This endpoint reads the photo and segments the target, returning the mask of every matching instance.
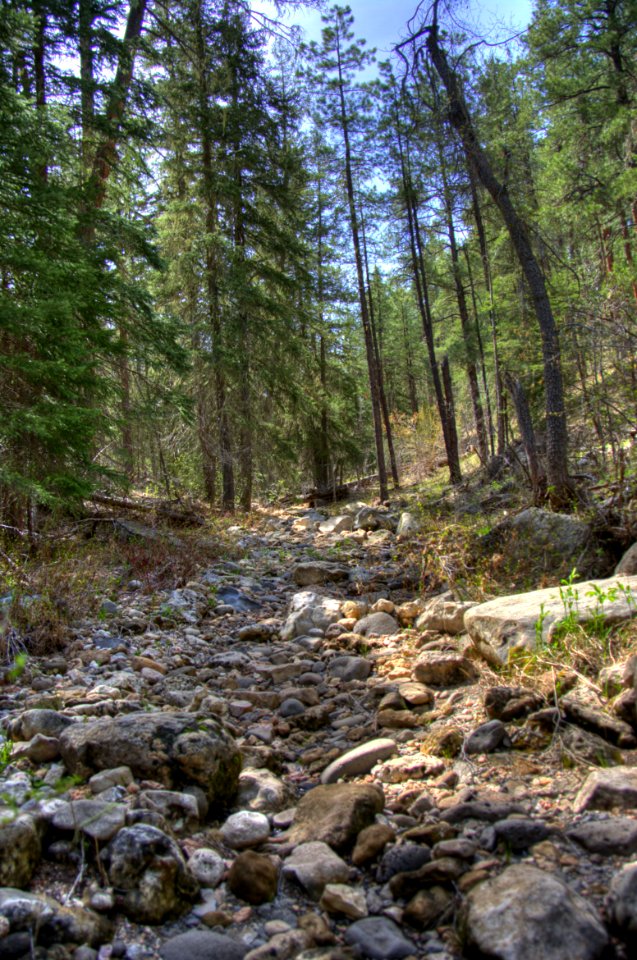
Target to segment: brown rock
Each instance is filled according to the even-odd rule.
[[[420,655],[414,666],[413,675],[415,680],[425,685],[438,686],[454,686],[478,679],[479,673],[473,662],[459,653],[438,651],[428,651]]]
[[[403,915],[404,921],[419,930],[425,930],[437,923],[453,902],[454,898],[449,891],[439,886],[434,886],[429,889],[418,891],[407,905]]]
[[[272,901],[276,895],[278,884],[278,869],[271,857],[250,851],[246,851],[239,854],[234,861],[230,869],[227,880],[229,889],[239,898],[251,904],[256,905]]]
[[[395,838],[395,833],[393,829],[387,825],[383,824],[373,824],[360,832],[352,855],[352,862],[357,866],[361,866],[374,860],[383,850],[387,843],[392,842]]]
[[[384,793],[380,787],[369,784],[345,783],[321,785],[314,788],[304,795],[297,807],[294,822],[289,835],[290,842],[299,844],[315,841],[322,841],[338,851],[352,845],[361,831],[374,822],[375,816],[384,809]]]

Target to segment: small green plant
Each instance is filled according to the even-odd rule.
[[[10,764],[13,752],[13,742],[10,740],[4,740],[0,745],[0,775],[6,768]]]
[[[536,649],[540,649],[544,645],[543,634],[544,624],[547,617],[547,613],[544,602],[540,606],[540,613],[534,625],[535,639],[535,645]]]

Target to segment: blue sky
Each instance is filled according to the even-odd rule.
[[[355,18],[355,35],[367,40],[369,46],[378,48],[379,57],[383,59],[393,46],[407,35],[406,24],[418,8],[418,0],[348,0]],[[504,0],[499,3],[495,0],[470,0],[454,4],[458,19],[480,36],[495,41],[514,34],[526,26],[531,16],[532,0]],[[297,23],[304,28],[307,40],[320,39],[321,15],[318,11],[304,10],[290,13],[285,20],[291,23]],[[272,6],[265,0],[252,4],[265,10]],[[429,4],[426,0],[422,5],[423,12],[427,10]],[[345,0],[341,0],[341,5],[345,5]]]

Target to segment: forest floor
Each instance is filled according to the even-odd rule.
[[[3,640],[6,659],[0,709],[6,740],[0,743],[0,958],[100,959],[321,958],[483,957],[546,960],[631,956],[637,866],[619,873],[637,852],[636,634],[632,623],[587,632],[573,621],[557,646],[543,646],[498,668],[481,659],[463,624],[470,603],[568,581],[574,562],[565,542],[537,552],[509,533],[498,547],[489,538],[511,508],[510,490],[469,484],[451,498],[432,486],[396,497],[389,509],[344,502],[317,513],[300,506],[262,510],[249,517],[159,534],[146,527],[116,531],[104,517],[81,544],[60,537],[7,586]],[[407,509],[415,526],[399,539],[394,523]]]

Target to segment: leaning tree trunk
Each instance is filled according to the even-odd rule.
[[[545,479],[542,473],[537,452],[537,448],[530,410],[525,392],[521,382],[507,373],[505,377],[505,383],[511,395],[515,410],[521,437],[527,459],[531,487],[535,504],[539,504],[544,496],[544,487]]]
[[[506,185],[495,176],[490,160],[480,143],[457,77],[449,65],[445,52],[440,45],[437,23],[434,19],[434,24],[423,31],[427,34],[426,47],[432,62],[442,81],[448,96],[448,119],[460,137],[469,163],[498,208],[506,226],[529,289],[541,335],[544,375],[547,447],[547,477],[551,502],[556,506],[564,505],[572,500],[573,489],[568,474],[568,442],[559,339],[543,272],[533,250],[526,224],[515,208]],[[436,14],[437,1],[434,5],[434,18]]]

